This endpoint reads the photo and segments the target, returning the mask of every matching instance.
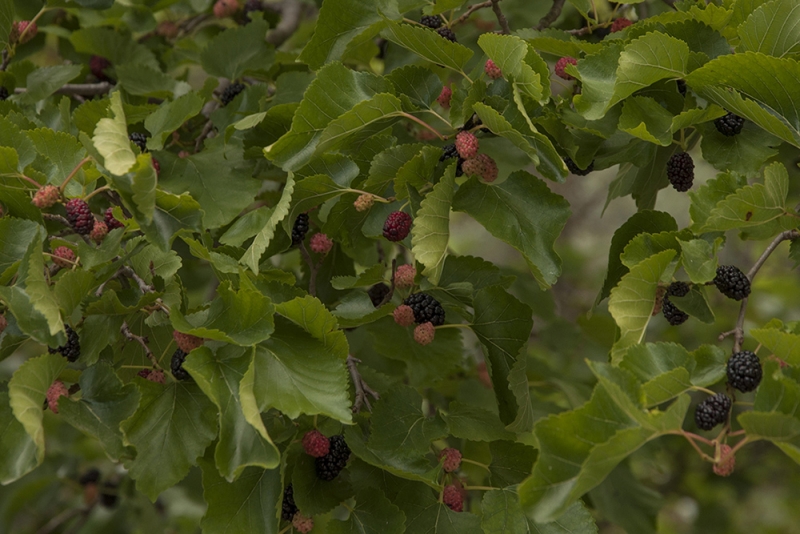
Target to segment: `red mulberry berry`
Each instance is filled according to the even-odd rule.
[[[34,38],[38,32],[38,28],[36,24],[29,21],[20,21],[14,23],[15,29],[13,27],[10,35],[15,37],[19,44],[25,44]]]
[[[468,175],[478,175],[484,182],[491,183],[497,179],[498,174],[498,170],[495,160],[486,154],[479,154],[473,158],[465,160],[462,166],[462,171]]]
[[[119,228],[124,228],[124,224],[117,220],[113,215],[113,208],[110,207],[105,210],[104,216],[104,221],[108,228],[111,230]]]
[[[8,325],[8,321],[4,314],[0,314],[0,335],[2,335]]]
[[[460,467],[462,456],[460,452],[456,449],[447,447],[439,453],[439,459],[443,461],[443,468],[445,472],[450,473],[456,471]]]
[[[75,260],[75,253],[69,248],[65,246],[58,246],[53,252],[53,262],[57,265],[62,268],[67,269],[71,268],[74,264]]]
[[[624,18],[619,18],[614,20],[611,27],[611,33],[613,33],[621,31],[634,23],[628,19],[623,17]]]
[[[310,246],[313,252],[324,255],[328,253],[331,249],[333,245],[333,241],[325,234],[321,233],[316,233],[318,234],[313,235],[310,241]]]
[[[404,212],[399,211],[391,212],[384,223],[383,234],[386,239],[393,242],[397,242],[401,241],[407,237],[410,231],[412,220],[411,216]]]
[[[235,0],[218,0],[213,7],[213,12],[216,18],[224,18],[232,15],[236,13],[239,8],[239,3]]]
[[[416,268],[412,265],[408,264],[406,265],[402,265],[398,267],[395,273],[395,286],[399,288],[408,288],[413,287],[416,274]]]
[[[466,160],[474,157],[478,153],[479,143],[477,138],[473,133],[466,131],[461,131],[456,135],[455,146],[460,157]]]
[[[437,102],[445,109],[449,109],[452,95],[452,91],[450,87],[444,86],[440,94],[437,98]]]
[[[722,444],[720,447],[720,461],[714,464],[713,472],[719,476],[726,477],[732,474],[735,468],[735,455],[731,454],[732,448],[726,444]]]
[[[294,529],[303,534],[309,533],[314,527],[314,522],[312,518],[306,516],[299,511],[295,513],[295,514],[292,520],[292,525]]]
[[[63,382],[59,380],[55,380],[50,386],[46,394],[46,398],[48,407],[53,413],[58,414],[58,407],[59,397],[64,396],[68,397],[69,395],[68,390]]]
[[[104,57],[93,55],[90,60],[89,65],[91,73],[100,81],[109,81],[110,77],[104,72],[112,66],[111,62]]]
[[[303,450],[309,455],[315,458],[320,458],[328,454],[330,446],[330,442],[329,439],[316,429],[310,431],[305,434],[302,440]]]
[[[463,512],[463,494],[460,488],[459,488],[454,485],[447,485],[443,491],[443,502],[452,510],[456,512]]]
[[[174,329],[173,333],[173,337],[179,349],[185,353],[189,353],[196,348],[202,346],[204,342],[203,338],[188,334],[182,333]]]
[[[160,165],[158,161],[153,157],[151,157],[151,159],[152,165],[155,171],[157,176],[161,175],[160,174]]]
[[[108,227],[105,222],[100,221],[96,221],[92,230],[90,234],[90,238],[98,244],[102,242],[108,233]]]
[[[415,318],[414,313],[411,307],[404,304],[397,307],[393,312],[393,317],[396,323],[402,327],[406,327],[411,325],[415,323]]]
[[[32,202],[34,205],[40,209],[45,209],[51,207],[59,200],[60,192],[58,187],[51,185],[46,185],[37,190],[37,191],[34,195]]]
[[[413,336],[415,341],[421,345],[425,346],[433,341],[435,336],[435,328],[430,322],[426,322],[419,325],[415,328]]]
[[[73,198],[67,202],[65,206],[67,218],[75,232],[82,235],[89,235],[93,229],[95,220],[88,205],[84,200],[77,198]]]
[[[499,67],[490,59],[488,59],[485,64],[484,69],[485,73],[492,79],[497,79],[501,77],[502,73]]]
[[[555,74],[559,77],[565,80],[573,80],[575,79],[571,74],[566,73],[565,69],[568,64],[577,65],[577,59],[570,57],[561,57],[557,62],[555,66]]]

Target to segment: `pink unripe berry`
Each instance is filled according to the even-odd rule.
[[[449,86],[444,86],[440,94],[437,98],[437,102],[445,109],[449,109],[452,95],[452,91]]]
[[[372,206],[374,204],[375,198],[373,195],[366,193],[360,195],[354,202],[355,209],[359,212],[363,212],[369,210]]]
[[[236,0],[217,0],[213,7],[213,11],[216,18],[224,18],[232,15],[236,13],[240,6]]]
[[[570,57],[561,57],[557,62],[555,66],[555,71],[556,75],[565,80],[573,80],[575,79],[571,74],[566,73],[565,69],[567,65],[577,65],[577,59]]]
[[[53,252],[53,262],[58,266],[62,268],[68,269],[72,267],[74,263],[75,259],[75,253],[69,248],[65,246],[58,246]]]
[[[330,449],[330,440],[318,430],[314,429],[305,434],[302,440],[303,450],[309,455],[316,458],[320,458],[326,456]]]
[[[414,280],[416,276],[416,270],[414,266],[409,264],[398,266],[395,275],[395,286],[399,288],[409,288],[414,286]]]
[[[735,468],[735,455],[731,453],[732,448],[726,444],[722,444],[720,447],[720,460],[724,460],[719,463],[714,464],[713,468],[713,472],[719,476],[726,477],[732,474]]]
[[[203,338],[188,334],[182,333],[174,329],[173,334],[173,339],[175,340],[176,344],[181,351],[188,353],[204,344]]]
[[[404,304],[397,307],[393,312],[393,317],[396,323],[402,327],[406,327],[411,325],[415,323],[415,318],[413,310],[410,306]]]
[[[100,221],[96,221],[90,234],[90,238],[98,244],[102,242],[108,233],[108,227],[105,222]]]
[[[328,253],[331,249],[333,245],[333,241],[324,233],[317,233],[311,237],[310,242],[310,246],[313,252],[324,255]]]
[[[60,396],[69,396],[68,390],[63,382],[59,380],[55,380],[50,386],[46,394],[46,398],[48,407],[53,413],[58,414],[58,403]]]
[[[479,142],[476,136],[472,133],[468,131],[462,131],[457,134],[455,141],[455,147],[460,157],[466,160],[472,158],[477,154],[479,146]]]
[[[37,191],[34,195],[32,202],[35,206],[41,209],[45,209],[50,207],[57,203],[60,197],[60,192],[58,187],[51,185],[46,185],[37,190]]]
[[[497,79],[501,77],[502,73],[499,67],[490,59],[488,59],[485,64],[484,69],[485,73],[492,79]]]
[[[443,460],[443,468],[445,472],[450,473],[458,470],[461,464],[462,456],[460,452],[456,449],[448,447],[441,451],[438,456],[440,460]]]
[[[414,333],[414,340],[421,345],[425,346],[430,343],[434,340],[435,332],[435,328],[430,322],[426,322],[419,325],[415,328]]]
[[[613,33],[621,31],[631,25],[632,25],[632,21],[628,19],[623,17],[624,18],[619,18],[615,20],[612,24],[610,31]]]

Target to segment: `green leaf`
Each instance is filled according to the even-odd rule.
[[[122,65],[127,63],[145,65],[155,69],[160,69],[158,61],[151,50],[117,29],[95,26],[97,27],[83,28],[71,33],[69,40],[78,52],[106,57],[114,65]]]
[[[788,332],[775,328],[769,328],[765,327],[763,328],[750,330],[749,334],[777,357],[791,365],[800,365],[800,335]]]
[[[27,434],[24,426],[14,416],[9,400],[9,394],[5,387],[0,392],[0,437],[0,483],[5,485],[21,478],[26,474],[35,469],[38,464],[37,457],[37,446],[32,437]]]
[[[716,275],[717,261],[717,252],[722,240],[720,239],[715,240],[713,244],[701,239],[695,239],[688,241],[683,241],[679,239],[681,250],[681,261],[691,281],[696,284],[703,284],[714,279]]]
[[[26,90],[20,98],[20,102],[27,104],[33,104],[48,97],[65,84],[77,77],[81,71],[81,67],[77,65],[60,65],[58,66],[42,67],[35,70],[27,76]]]
[[[426,267],[421,274],[427,277],[431,284],[437,285],[443,272],[450,232],[449,226],[450,211],[454,196],[455,178],[455,166],[451,165],[442,178],[425,197],[421,204],[421,208],[417,212],[411,229],[412,237],[412,251],[417,261]]]
[[[388,186],[393,183],[400,169],[406,165],[416,156],[420,154],[425,145],[419,144],[401,144],[388,149],[375,156],[370,164],[369,175],[363,187],[367,191],[382,195]]]
[[[570,214],[567,201],[561,196],[551,192],[544,182],[521,170],[510,175],[508,179],[500,184],[485,184],[476,179],[471,179],[461,186],[454,197],[453,210],[467,212],[496,237],[504,241],[522,253],[541,287],[545,288],[555,283],[561,271],[561,261],[553,248],[554,243],[564,226]]]
[[[458,534],[476,532],[481,532],[480,520],[476,514],[455,512],[441,502],[433,501],[424,506],[419,506],[412,510],[405,510],[407,523],[406,532],[422,532],[432,534]]]
[[[794,56],[800,54],[800,6],[790,0],[775,0],[764,3],[754,10],[747,19],[736,29],[740,40],[738,50],[741,52],[745,51],[762,52],[768,55],[777,57]]]
[[[530,52],[536,53],[529,49],[527,43],[518,37],[491,33],[483,33],[478,40],[478,44],[495,64],[499,67],[504,77],[509,77],[513,80],[512,85],[522,93],[537,101],[542,101],[545,95],[541,77],[533,68],[524,61]]]
[[[277,312],[305,330],[324,344],[328,353],[344,360],[349,352],[348,343],[344,333],[338,329],[337,320],[333,315],[322,303],[318,298],[307,295],[283,302],[277,305]]]
[[[356,504],[354,508],[350,509],[348,518],[344,521],[333,521],[327,524],[327,531],[331,534],[348,534],[352,533],[367,534],[401,534],[405,532],[405,514],[395,505],[378,489],[366,487],[356,491]]]
[[[2,2],[0,5],[0,49],[5,49],[9,43],[9,36],[14,19],[14,6],[12,2]]]
[[[33,221],[8,217],[4,217],[0,219],[0,275],[5,278],[3,274],[10,270],[13,266],[22,260],[30,246],[30,244],[40,233],[41,227]]]
[[[136,488],[154,501],[160,493],[183,479],[217,434],[217,423],[216,408],[192,381],[174,382],[166,386],[148,380],[136,378],[135,383],[141,392],[141,400],[137,411],[121,425],[125,441],[136,448],[136,458],[127,465],[130,475],[136,482]]]
[[[298,448],[294,448],[290,453],[286,461],[292,466],[292,482],[295,502],[299,509],[308,516],[317,515],[331,511],[341,503],[351,498],[353,494],[353,489],[346,477],[339,476],[330,481],[325,481],[317,477],[314,458],[304,453],[299,453]]]
[[[754,411],[739,414],[737,419],[746,432],[749,440],[754,441],[761,439],[771,441],[796,462],[800,464],[800,421],[795,417],[781,413],[769,413]]]
[[[216,357],[206,346],[195,350],[188,356],[183,366],[191,375],[200,388],[217,407],[219,414],[219,438],[215,450],[215,461],[220,474],[228,481],[234,481],[249,465],[271,470],[280,464],[280,453],[272,442],[264,438],[246,421],[239,398],[239,385],[249,365],[251,358],[249,354],[243,355],[243,350],[227,346],[217,351]]]
[[[788,194],[789,179],[787,169],[779,162],[775,162],[764,170],[764,183],[747,186],[728,196],[713,209],[701,231],[722,231],[739,228],[745,229],[747,236],[754,239],[764,239],[772,237],[783,231],[796,227],[795,217],[789,216],[785,206]]]
[[[446,425],[440,416],[427,417],[422,411],[422,396],[415,390],[406,386],[400,386],[382,395],[374,407],[369,447],[375,450],[390,450],[411,456],[424,454],[430,447],[432,441],[446,437],[447,433]]]
[[[651,318],[658,284],[676,254],[675,250],[665,250],[634,266],[629,273],[622,277],[619,284],[611,292],[608,307],[620,330],[620,336],[612,348],[611,355],[611,360],[614,364],[619,362],[627,349],[631,346],[641,342],[648,324]]]
[[[133,152],[130,141],[128,137],[126,121],[121,99],[121,93],[115,92],[110,99],[110,109],[112,118],[103,118],[99,120],[93,134],[92,141],[99,154],[104,158],[103,166],[113,174],[119,176],[125,175],[136,162],[136,157]]]
[[[322,132],[316,149],[318,152],[325,151],[332,151],[340,148],[354,139],[362,139],[378,133],[391,124],[390,120],[404,115],[400,99],[392,94],[380,93],[367,100],[360,102],[351,109],[329,123]]]
[[[155,98],[167,98],[173,96],[173,93],[184,93],[192,88],[185,82],[177,81],[169,75],[147,65],[133,64],[125,64],[114,67],[120,86],[128,93],[132,95],[147,96]]]
[[[655,534],[657,530],[657,516],[665,502],[659,493],[639,482],[632,474],[629,467],[621,464],[608,476],[602,484],[589,493],[592,501],[602,513],[606,517],[629,532],[634,532],[644,534]]]
[[[280,199],[271,212],[270,212],[266,222],[260,231],[255,235],[255,239],[242,256],[238,262],[250,268],[255,274],[259,274],[259,263],[261,257],[272,241],[279,223],[288,215],[295,184],[291,171],[288,176]]]
[[[279,530],[278,503],[282,502],[283,494],[280,469],[265,470],[255,467],[247,467],[235,482],[229,483],[219,475],[212,459],[207,457],[200,460],[200,465],[202,469],[204,498],[209,505],[201,523],[203,531],[212,534],[248,534],[255,532],[266,534],[277,534]]]
[[[149,154],[141,154],[133,158],[132,166],[128,166],[125,172],[111,178],[114,187],[119,193],[126,207],[134,216],[139,225],[144,228],[150,226],[155,215],[156,199],[156,190],[158,179]]]
[[[475,315],[471,328],[478,338],[482,345],[499,406],[500,419],[507,425],[513,422],[520,408],[509,384],[509,376],[521,349],[528,339],[533,325],[531,309],[498,286],[491,286],[476,292],[473,301]]]
[[[99,362],[82,372],[79,381],[81,388],[81,396],[79,400],[63,399],[59,401],[59,413],[67,422],[87,435],[98,440],[110,458],[117,460],[124,456],[132,456],[132,451],[124,446],[120,424],[134,413],[138,407],[140,395],[134,384],[123,384],[107,362]]]
[[[67,361],[59,354],[46,354],[28,360],[15,371],[8,385],[9,403],[14,416],[22,425],[25,431],[35,446],[35,465],[40,465],[44,459],[45,447],[44,428],[42,424],[43,414],[43,406],[47,392],[52,383],[66,367]],[[27,463],[22,466],[9,466],[10,470],[20,472],[31,465]]]
[[[530,475],[538,452],[531,446],[511,441],[494,441],[489,444],[492,459],[489,469],[491,477],[491,484],[496,487],[503,487],[520,483]]]
[[[474,441],[481,441],[492,442],[498,440],[515,440],[515,435],[507,430],[496,414],[485,409],[454,401],[450,403],[449,409],[443,416],[451,435],[457,438],[468,439]]]
[[[262,412],[274,407],[294,419],[302,413],[309,415],[322,414],[344,422],[351,422],[351,415],[347,376],[343,360],[329,353],[324,344],[284,319],[277,318],[275,332],[270,339],[256,347],[253,359],[239,387],[244,391],[247,384],[252,384],[258,409]]]
[[[464,73],[464,67],[474,54],[470,49],[460,44],[449,41],[433,30],[415,25],[388,22],[381,35],[388,40],[413,52],[423,58],[434,63],[451,69],[457,72]]]
[[[274,329],[274,307],[270,299],[259,292],[248,278],[244,276],[240,278],[241,283],[239,291],[235,291],[229,281],[221,283],[217,289],[217,297],[207,309],[185,316],[175,307],[171,308],[170,318],[173,324],[179,331],[205,338],[243,346],[251,346],[268,338]]]
[[[63,132],[56,132],[46,127],[25,132],[34,145],[37,152],[54,164],[55,175],[51,175],[51,183],[60,184],[73,170],[81,161],[85,155],[85,151],[75,137]]]
[[[152,134],[146,143],[149,150],[163,150],[165,140],[176,130],[188,120],[198,114],[202,109],[204,102],[200,96],[192,92],[184,95],[171,102],[165,102],[154,112],[145,119],[144,126]]]
[[[730,173],[720,174],[715,178],[710,180],[695,191],[688,191],[691,202],[689,211],[693,222],[691,228],[693,232],[698,233],[704,225],[719,202],[723,200],[728,196],[733,194],[741,187],[747,185],[745,180]]]
[[[625,99],[618,126],[619,130],[646,141],[664,146],[671,145],[673,136],[672,131],[673,115],[666,110],[652,98],[635,96]]]
[[[488,491],[484,496],[482,503],[483,513],[481,523],[484,533],[528,532],[534,534],[597,534],[597,528],[590,512],[580,501],[573,504],[558,520],[551,523],[537,523],[525,516],[519,501],[518,495],[514,487]]]
[[[350,42],[358,37],[369,38],[379,31],[380,24],[385,18],[396,19],[400,18],[395,2],[388,0],[377,0],[368,4],[355,0],[329,0],[320,10],[315,33],[300,55],[299,60],[308,64],[310,68],[315,70],[332,61],[339,60],[344,54]]]
[[[266,71],[270,68],[274,59],[274,49],[264,40],[268,27],[267,23],[261,19],[257,19],[245,26],[241,26],[228,29],[210,40],[200,56],[200,61],[203,68],[209,75],[235,80],[240,78],[245,72],[257,70]]]
[[[49,335],[54,335],[63,330],[63,324],[57,301],[44,274],[45,270],[42,251],[42,245],[43,237],[40,231],[31,242],[27,252],[20,265],[17,278],[24,281],[25,291],[30,300],[33,309],[45,317],[49,326]]]

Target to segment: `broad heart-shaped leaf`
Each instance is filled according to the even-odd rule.
[[[481,342],[486,357],[499,407],[500,418],[506,424],[512,424],[520,407],[514,394],[509,385],[509,376],[521,349],[528,339],[533,325],[532,313],[529,307],[516,299],[499,286],[490,286],[476,292],[473,299],[474,319],[471,328]]]
[[[36,444],[31,436],[27,434],[24,426],[14,416],[10,403],[9,394],[5,384],[0,389],[0,449],[0,484],[6,485],[22,477],[38,466]]]
[[[126,207],[132,214],[141,227],[147,227],[152,223],[156,204],[156,188],[158,179],[149,154],[141,154],[133,159],[133,163],[126,172],[120,175],[110,177],[115,189],[120,194]]]
[[[371,435],[368,445],[375,450],[391,450],[411,456],[422,455],[430,448],[432,441],[443,438],[447,435],[446,425],[438,414],[428,418],[422,411],[422,397],[415,389],[405,386],[401,386],[381,395],[374,408],[372,423]]]
[[[648,324],[651,318],[658,284],[676,254],[675,250],[665,250],[643,261],[631,269],[611,292],[608,307],[620,330],[620,336],[611,349],[611,363],[619,363],[626,350],[631,346],[641,342]]]
[[[750,330],[749,334],[777,357],[791,365],[795,366],[800,365],[800,335],[799,335],[776,328],[770,328],[768,324],[767,327]]]
[[[717,250],[722,243],[722,239],[717,239],[713,244],[701,239],[695,239],[687,241],[679,240],[681,247],[681,261],[691,281],[696,284],[703,284],[715,278],[717,265]]]
[[[700,233],[700,229],[703,227],[718,203],[730,195],[734,194],[737,190],[747,184],[746,180],[742,177],[735,176],[731,173],[722,173],[715,178],[710,180],[695,191],[689,191],[688,193],[691,199],[691,204],[689,210],[693,223],[690,229],[695,233]]]
[[[368,3],[364,3],[359,0],[331,0],[321,7],[314,35],[301,53],[299,60],[309,65],[310,68],[316,70],[327,63],[341,59],[351,41],[362,35],[370,37],[379,30],[379,25],[385,18],[394,19],[399,19],[396,2],[389,0],[378,0]]]
[[[120,423],[131,416],[138,407],[140,395],[138,389],[132,383],[124,385],[108,363],[101,361],[82,372],[79,381],[81,388],[81,396],[79,400],[61,399],[59,403],[59,414],[71,425],[99,441],[110,458],[118,461],[123,455],[133,457],[132,450],[126,450],[120,428]]]
[[[249,466],[272,469],[280,464],[280,453],[273,443],[259,434],[255,428],[248,423],[244,416],[239,395],[239,384],[250,363],[250,354],[244,354],[244,349],[227,345],[218,350],[215,356],[208,347],[201,347],[191,352],[183,365],[206,395],[218,407],[220,432],[214,455],[217,469],[226,480],[233,481]]]
[[[553,248],[556,239],[561,232],[570,214],[568,203],[564,198],[550,191],[544,182],[524,171],[517,171],[501,184],[484,184],[474,177],[460,187],[454,198],[453,210],[466,212],[479,222],[493,235],[519,250],[525,258],[532,272],[543,289],[555,283],[561,271],[561,261]]]
[[[292,195],[292,207],[288,217],[283,219],[284,227],[290,232],[293,225],[298,215],[350,191],[345,186],[335,182],[331,177],[325,174],[315,174],[299,180],[295,183],[294,191]]]
[[[0,6],[0,47],[4,49],[8,45],[9,39],[9,34],[11,30],[14,19],[15,12],[13,3],[7,2],[3,2]]]
[[[291,172],[289,172],[280,199],[273,209],[270,213],[263,227],[255,236],[254,240],[239,260],[240,263],[250,268],[253,273],[258,274],[260,259],[274,238],[276,230],[280,222],[288,215],[295,185],[295,181]]]
[[[170,319],[177,330],[204,338],[245,346],[251,346],[268,338],[274,329],[274,306],[269,298],[261,293],[245,275],[240,280],[240,287],[238,291],[234,290],[230,281],[222,282],[217,289],[218,298],[213,301],[208,309],[186,316],[176,307],[171,308]]]
[[[355,139],[361,139],[376,134],[391,124],[391,120],[404,115],[402,104],[399,98],[390,93],[379,93],[368,100],[358,103],[351,109],[329,123],[322,132],[316,149],[318,152],[325,151],[332,151],[340,148]]]
[[[515,435],[507,430],[496,414],[485,409],[453,401],[450,405],[448,411],[443,416],[451,435],[458,438],[468,439],[472,441],[481,441],[492,442],[498,440],[515,440]]]
[[[20,102],[31,105],[52,95],[58,89],[78,76],[82,68],[78,65],[59,65],[57,66],[42,67],[34,70],[27,75],[26,90],[20,97]]]
[[[625,464],[619,464],[609,475],[600,486],[591,491],[589,495],[593,503],[604,516],[629,532],[656,534],[657,530],[657,517],[664,503],[661,494],[638,481],[631,472],[629,466]]]
[[[342,359],[329,353],[324,344],[285,319],[277,317],[275,332],[269,340],[257,346],[251,363],[242,380],[240,387],[243,391],[248,387],[253,391],[258,408],[262,412],[274,407],[293,419],[302,414],[312,415],[322,414],[343,422],[350,422],[352,418],[345,365]]]
[[[43,241],[42,233],[40,230],[30,243],[25,256],[20,264],[18,272],[18,280],[24,281],[25,291],[34,310],[43,316],[47,321],[50,336],[56,335],[63,330],[63,324],[58,305],[52,290],[44,274],[45,269],[42,251]]]
[[[161,492],[183,479],[217,434],[217,423],[216,408],[195,383],[188,381],[173,382],[166,386],[136,377],[135,382],[141,393],[141,401],[135,413],[121,424],[126,443],[136,447],[136,459],[125,464],[136,483],[136,488],[154,501]]]
[[[664,433],[680,428],[690,403],[690,396],[683,394],[664,412],[652,411],[646,412],[622,392],[625,384],[606,379],[597,385],[589,402],[575,410],[547,417],[536,424],[535,433],[540,445],[539,456],[531,476],[519,486],[520,500],[528,516],[539,522],[555,521],[583,494],[597,485],[626,457],[648,441]],[[608,386],[615,388],[616,392],[609,391]],[[642,426],[637,421],[646,423],[647,427]],[[608,370],[616,369],[606,365]]]
[[[754,122],[769,132],[794,145],[800,147],[800,111],[796,106],[796,99],[793,88],[800,84],[800,62],[793,59],[771,57],[761,52],[748,52],[726,55],[712,60],[686,77],[687,83],[702,96],[727,109]],[[740,94],[746,95],[750,100],[744,100]]]
[[[773,0],[762,4],[750,14],[746,21],[736,29],[740,40],[738,51],[745,51],[762,52],[768,55],[777,57],[794,56],[800,54],[800,5],[791,0]]]
[[[349,350],[348,343],[344,333],[338,329],[336,317],[325,307],[319,299],[308,295],[288,300],[277,305],[277,313],[290,320],[324,344],[328,354],[335,356],[343,360],[347,357]]]
[[[764,183],[745,187],[721,201],[711,212],[702,231],[723,231],[736,228],[744,229],[747,236],[756,239],[764,239],[772,237],[783,231],[797,226],[796,218],[787,214],[787,210],[785,206],[788,194],[789,179],[787,169],[779,162],[775,162],[764,170]]]
[[[483,33],[478,40],[478,44],[500,69],[504,76],[512,76],[514,85],[519,87],[520,91],[537,101],[542,101],[544,94],[541,77],[525,60],[530,50],[526,42],[518,37],[491,33]]]
[[[404,511],[406,515],[406,532],[417,532],[429,534],[448,534],[477,533],[481,532],[480,520],[477,515],[471,513],[455,512],[442,503],[434,500],[409,510],[407,506]]]
[[[672,125],[674,117],[652,98],[633,96],[625,100],[618,126],[620,130],[651,143],[667,146],[672,143]]]
[[[593,534],[597,533],[597,527],[591,514],[581,501],[573,503],[569,508],[557,521],[550,523],[537,523],[525,516],[519,501],[519,497],[515,488],[511,487],[489,491],[484,495],[481,508],[482,512],[481,525],[484,533],[489,534],[523,533],[542,534]]]
[[[120,92],[114,92],[110,99],[110,107],[111,117],[100,119],[94,131],[92,139],[94,146],[103,159],[103,166],[114,175],[121,176],[126,174],[136,162],[136,157],[131,147],[131,143],[128,137],[126,119],[122,104]]]
[[[57,132],[48,128],[41,128],[27,131],[26,134],[33,144],[37,152],[53,163],[56,174],[49,176],[51,183],[60,184],[81,161],[85,155],[85,151],[75,137],[64,132]]]
[[[50,386],[67,365],[67,361],[59,354],[46,354],[26,361],[15,371],[8,385],[9,403],[15,417],[22,425],[35,446],[36,450],[35,457],[36,465],[40,465],[44,458],[45,449],[44,430],[42,423],[43,415],[43,404]]]
[[[252,170],[247,162],[243,160],[243,148],[241,142],[233,140],[226,144],[222,135],[206,141],[205,149],[186,158],[174,158],[168,180],[162,178],[159,183],[168,191],[178,195],[188,191],[200,205],[204,213],[203,222],[206,228],[216,228],[229,223],[248,206],[261,187],[261,181],[252,178]]]
[[[267,23],[261,19],[257,19],[244,26],[231,28],[219,34],[211,40],[201,54],[200,59],[203,68],[209,75],[235,80],[239,78],[247,71],[259,70],[266,71],[271,67],[274,57],[274,52],[271,46],[267,44],[264,38],[268,28]]]
[[[550,180],[563,182],[568,173],[566,166],[548,138],[539,132],[534,130],[523,133],[513,128],[511,124],[493,108],[481,103],[474,103],[473,108],[485,126],[495,134],[504,137],[510,141],[518,148],[527,154],[540,173]],[[533,125],[529,123],[529,129]]]
[[[256,467],[247,467],[235,481],[230,483],[218,474],[213,458],[208,454],[199,461],[202,472],[204,499],[209,505],[201,523],[203,531],[212,534],[250,534],[254,532],[266,534],[277,534],[279,530],[279,517],[278,510],[283,497],[280,469],[264,469]]]
[[[144,126],[152,134],[146,143],[149,150],[161,150],[167,137],[189,119],[195,116],[201,111],[204,101],[198,94],[192,92],[184,95],[171,102],[165,102],[154,112],[145,119]]]
[[[380,489],[364,487],[359,489],[356,493],[356,504],[354,508],[350,509],[348,518],[344,521],[332,521],[327,524],[327,531],[331,534],[402,534],[406,532],[405,525],[405,516],[402,511],[387,498]]]
[[[30,220],[8,217],[4,217],[0,219],[0,276],[21,260],[26,255],[31,243],[41,231],[41,226]]]
[[[440,148],[432,146],[425,146],[421,151],[399,169],[395,177],[394,182],[395,198],[400,199],[406,199],[409,195],[409,188],[412,187],[418,190],[434,180],[435,172],[437,166],[442,152]]]
[[[181,81],[177,81],[169,75],[149,66],[129,63],[115,67],[115,72],[118,79],[118,85],[131,95],[146,96],[156,98],[165,98],[184,93],[191,89],[188,83]]]
[[[749,176],[753,176],[759,173],[767,160],[771,160],[778,152],[777,147],[781,144],[780,140],[751,121],[745,121],[743,129],[738,135],[727,137],[718,132],[712,123],[700,124],[698,130],[702,136],[701,143],[701,148],[704,159],[717,169]]]
[[[443,272],[450,232],[449,226],[450,218],[450,211],[453,200],[455,183],[455,165],[450,165],[442,178],[426,196],[417,212],[411,229],[412,237],[412,251],[417,261],[425,266],[422,274],[427,277],[431,284],[437,285]]]
[[[306,91],[302,100],[293,117],[291,130],[271,145],[264,149],[265,156],[278,166],[287,171],[296,171],[309,162],[314,154],[322,132],[329,123],[351,109],[357,104],[371,98],[378,93],[392,93],[394,89],[390,81],[382,77],[373,74],[351,70],[339,63],[333,63],[321,69]]]
[[[434,63],[451,69],[464,75],[464,67],[473,55],[472,51],[463,45],[448,40],[430,29],[414,25],[389,22],[381,34],[386,39]]]

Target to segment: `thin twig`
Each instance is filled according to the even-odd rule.
[[[281,19],[277,26],[267,34],[266,41],[277,48],[285,42],[297,29],[300,23],[303,11],[303,4],[298,0],[284,0],[281,10]]]
[[[316,281],[319,264],[315,265],[309,253],[304,244],[305,243],[300,242],[299,248],[301,255],[307,263],[309,270],[309,284],[308,291],[311,296],[316,297]]]
[[[545,16],[541,18],[538,24],[534,29],[539,31],[543,30],[547,28],[557,20],[561,13],[566,0],[553,0],[553,4],[551,8]]]
[[[489,0],[470,6],[466,12],[462,15],[453,21],[450,25],[451,28],[464,22],[472,15],[472,13],[480,9],[492,7],[493,3],[492,0]]]
[[[397,262],[396,258],[392,260],[392,269],[391,284],[389,292],[387,293],[377,307],[379,308],[390,301],[393,297],[394,292],[396,287],[395,280],[397,266]]]
[[[127,266],[120,267],[120,273],[133,279],[137,284],[140,290],[143,294],[154,293],[155,289],[149,285],[131,268]]]
[[[2,63],[0,66],[0,71],[5,71],[7,68],[10,61],[10,56],[7,49],[2,50]]]
[[[63,524],[80,514],[84,513],[84,508],[70,508],[63,511],[54,517],[37,531],[36,534],[49,534],[59,528]]]
[[[499,23],[503,34],[509,35],[511,32],[507,19],[504,14],[503,14],[499,5],[500,0],[492,0],[492,8]]]
[[[67,185],[84,165],[90,161],[91,161],[91,157],[88,156],[84,158],[77,164],[66,178],[59,188],[59,192],[63,194],[64,189]]]
[[[139,336],[132,333],[127,322],[123,322],[120,331],[126,339],[139,343],[145,351],[146,356],[155,369],[160,369],[158,362],[148,345],[149,341],[147,337]]]
[[[369,387],[363,379],[356,365],[362,361],[351,355],[347,355],[346,364],[355,388],[355,400],[352,409],[352,413],[359,413],[363,404],[367,405],[366,406],[371,413],[372,409],[367,393],[376,400],[380,399],[379,394]]]
[[[212,131],[214,127],[212,120],[208,120],[199,136],[196,138],[195,143],[194,152],[196,153],[200,151],[202,147],[203,142],[209,135]]]
[[[800,231],[796,230],[787,230],[778,235],[765,250],[747,274],[748,279],[752,280],[768,258],[780,244],[782,241],[795,239],[800,237]]]

